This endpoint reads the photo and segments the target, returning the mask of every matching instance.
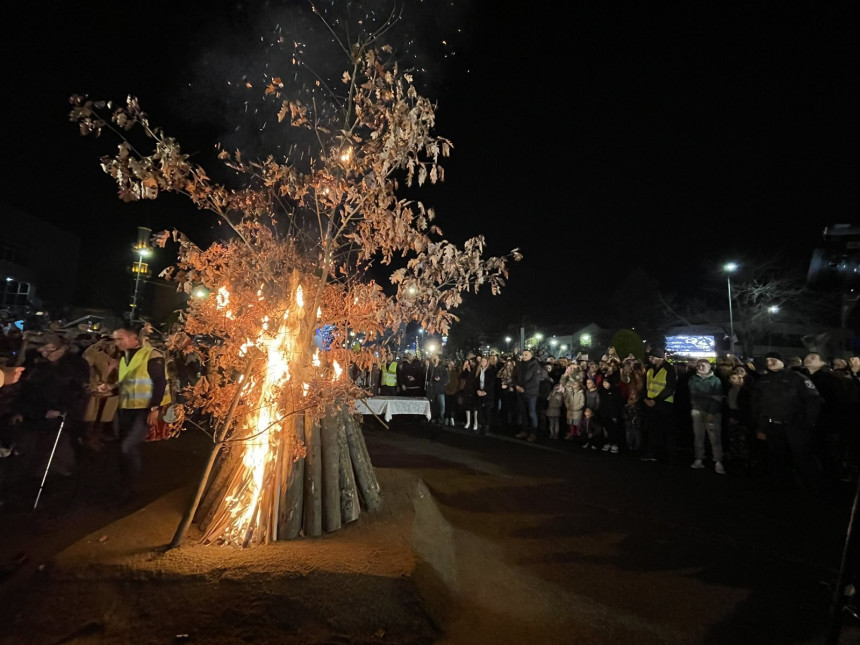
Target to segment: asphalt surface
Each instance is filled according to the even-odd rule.
[[[860,643],[860,623],[846,612],[839,623],[832,621],[833,592],[839,573],[857,485],[849,482],[823,496],[772,490],[766,477],[729,471],[727,475],[689,468],[692,456],[683,451],[676,465],[641,461],[633,455],[595,452],[569,442],[545,439],[530,444],[504,433],[480,435],[462,428],[429,427],[420,417],[395,417],[388,429],[367,417],[363,428],[374,467],[406,470],[420,477],[432,499],[435,516],[418,518],[415,529],[440,540],[431,546],[417,538],[419,586],[430,580],[445,588],[450,606],[442,608],[440,621],[448,643],[651,643],[762,644]],[[0,523],[8,528],[0,541],[6,581],[130,510],[109,504],[108,461],[102,452],[93,457],[106,461],[89,470],[99,483],[51,481],[37,513],[32,511],[33,484],[22,495],[6,481],[1,496]],[[207,454],[207,442],[190,432],[178,440],[147,445],[147,450],[158,451],[161,466],[139,507],[189,483],[189,473],[197,474]],[[56,530],[73,511],[74,529]],[[15,555],[26,552],[28,560],[17,573]],[[827,641],[833,624],[839,625],[839,640]]]
[[[640,461],[635,455],[594,452],[569,442],[542,438],[531,444],[504,433],[480,436],[461,427],[433,427],[414,417],[395,417],[388,430],[371,420],[365,422],[365,436],[375,467],[412,470],[423,479],[450,525],[474,539],[461,541],[460,567],[492,550],[496,559],[481,561],[484,568],[461,594],[484,604],[489,620],[504,620],[530,604],[550,604],[549,611],[526,612],[523,619],[566,620],[572,642],[739,643],[859,643],[858,621],[846,611],[841,621],[833,621],[833,592],[839,575],[857,484],[847,482],[823,495],[773,489],[765,475],[734,472],[729,463],[727,476],[714,473],[712,461],[705,470],[691,470],[692,455],[682,451],[675,465]],[[510,594],[493,588],[493,576],[485,573],[499,566],[511,569],[520,588]],[[480,634],[480,613],[471,613],[469,629]],[[523,638],[536,635],[524,628]],[[510,582],[498,579],[497,588]]]

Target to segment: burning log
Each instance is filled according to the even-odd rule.
[[[322,516],[321,499],[322,477],[320,434],[320,420],[315,420],[306,432],[306,448],[304,482],[304,500],[303,504],[304,514],[303,523],[305,535],[315,537],[322,535]]]
[[[289,461],[284,490],[283,501],[280,505],[278,535],[280,540],[290,540],[296,538],[300,533],[302,525],[303,511],[303,489],[300,484],[304,481],[304,473],[305,459],[297,458]],[[288,456],[294,454],[294,445],[305,443],[305,421],[304,416],[295,416],[294,421],[294,433],[285,439],[288,443],[286,448]]]
[[[327,533],[341,529],[340,480],[339,472],[340,466],[340,449],[337,439],[338,427],[340,419],[336,413],[329,408],[325,417],[320,424],[321,452],[321,480],[322,524],[323,528]]]

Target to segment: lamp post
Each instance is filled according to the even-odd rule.
[[[772,315],[779,312],[780,309],[778,305],[772,305],[767,307],[768,317],[768,351],[772,350],[771,342],[772,324]]]
[[[727,275],[727,282],[728,300],[730,324],[730,353],[735,356],[735,340],[733,320],[732,294],[731,283],[731,273],[735,271],[739,266],[734,262],[729,262],[724,265],[723,268]]]
[[[135,252],[138,254],[138,258],[132,267],[135,274],[135,279],[133,297],[130,310],[129,319],[129,323],[134,324],[137,313],[137,308],[138,296],[142,272],[143,273],[148,270],[148,266],[143,262],[143,258],[150,254],[150,248],[142,246],[135,248]]]

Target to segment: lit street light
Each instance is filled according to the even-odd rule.
[[[767,307],[768,317],[768,351],[771,351],[772,347],[771,345],[772,321],[772,315],[779,312],[780,308],[778,305],[772,305]]]
[[[739,266],[734,262],[724,264],[723,269],[727,274],[728,303],[729,307],[730,329],[730,353],[735,356],[735,340],[733,320],[732,295],[731,282],[731,273],[735,271]]]
[[[130,323],[134,323],[136,317],[137,311],[138,296],[141,276],[141,274],[148,271],[148,265],[143,262],[143,258],[150,256],[150,249],[145,246],[135,247],[135,251],[138,255],[138,259],[134,264],[132,269],[135,274],[135,280],[133,296],[129,318]]]

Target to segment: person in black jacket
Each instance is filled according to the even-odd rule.
[[[746,471],[756,470],[760,465],[762,451],[759,447],[754,432],[754,422],[752,412],[752,386],[747,382],[745,367],[735,367],[729,377],[724,408],[723,420],[726,427],[727,444],[729,448],[728,452],[734,465]]]
[[[619,454],[619,446],[623,434],[622,413],[625,402],[617,385],[609,379],[603,379],[599,392],[600,405],[597,412],[602,425],[607,435],[607,440],[603,445],[602,450],[614,454]]]
[[[496,380],[497,380],[496,368],[490,364],[489,359],[485,356],[479,359],[479,364],[476,376],[476,393],[478,404],[478,419],[475,419],[473,429],[480,434],[484,434],[490,428],[493,417],[493,407],[495,403]]]
[[[821,463],[825,484],[832,486],[837,484],[841,477],[846,455],[846,446],[849,434],[853,431],[856,425],[852,412],[850,386],[852,385],[849,379],[836,375],[819,352],[809,352],[804,359],[804,366],[810,378],[821,396],[821,408],[815,425],[813,439],[813,453],[817,455]]]
[[[425,379],[425,389],[426,395],[431,404],[432,416],[432,422],[438,425],[443,425],[446,412],[446,401],[445,396],[449,378],[449,374],[446,366],[442,364],[438,355],[432,355]]]
[[[800,486],[814,492],[821,488],[821,468],[813,454],[812,434],[821,406],[820,394],[810,379],[799,371],[787,369],[779,352],[766,353],[767,371],[756,379],[753,394],[753,414],[758,432],[766,442],[768,472],[779,487],[795,487],[795,473],[800,477]]]
[[[36,360],[20,382],[20,394],[13,406],[14,412],[11,422],[17,428],[15,444],[19,445],[27,463],[25,467],[31,475],[39,475],[46,468],[55,440],[57,444],[51,464],[51,471],[63,475],[71,475],[76,465],[75,448],[78,444],[77,439],[81,437],[83,412],[88,399],[89,366],[79,353],[75,352],[66,338],[50,332],[43,335],[38,351],[41,358]]]
[[[515,388],[518,395],[518,406],[520,410],[520,420],[523,425],[521,432],[517,434],[515,438],[524,438],[531,442],[535,441],[537,437],[538,422],[537,409],[537,400],[539,392],[540,378],[540,367],[531,350],[527,349],[522,351],[522,358],[517,367],[515,375]]]
[[[540,432],[546,431],[549,435],[548,429],[547,410],[549,397],[555,384],[551,375],[551,365],[547,364],[540,366],[538,373],[540,378],[539,383],[538,395],[536,403],[536,408],[538,416],[538,427]]]

